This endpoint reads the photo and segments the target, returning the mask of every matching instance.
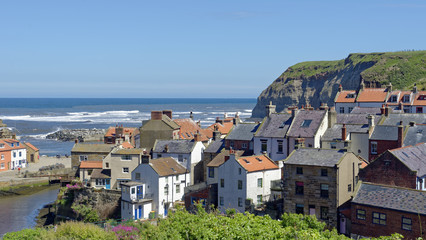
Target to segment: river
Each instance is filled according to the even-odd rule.
[[[35,227],[36,223],[36,218],[38,215],[39,211],[43,206],[56,200],[59,189],[54,187],[55,188],[48,188],[33,194],[29,195],[23,195],[0,198],[0,237],[8,232],[12,232],[21,230],[25,228],[31,228]]]

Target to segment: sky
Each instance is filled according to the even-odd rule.
[[[105,0],[6,0],[0,2],[0,97],[50,97],[167,98],[255,98],[287,68],[301,61],[338,60],[347,57],[350,53],[396,51],[412,49],[425,51],[426,2],[422,0],[410,0],[304,1],[268,0],[262,1],[214,0],[179,1]]]

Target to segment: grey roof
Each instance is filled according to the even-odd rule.
[[[92,178],[90,179],[107,179],[111,178],[111,169],[93,169],[93,171],[90,177]]]
[[[374,107],[354,107],[352,111],[351,110],[351,114],[368,114],[377,115],[381,115],[381,111],[380,108]]]
[[[406,135],[405,135],[403,144],[404,146],[415,145],[419,143],[421,143],[426,142],[426,125],[414,125],[416,126],[412,126],[408,127],[408,129]]]
[[[129,149],[117,149],[117,150],[113,152],[113,154],[126,155],[142,155],[144,151],[144,149],[140,148],[133,148]]]
[[[395,156],[409,168],[413,171],[417,171],[417,176],[418,176],[422,177],[426,175],[426,143],[422,143],[414,146],[400,148],[392,150],[389,151]]]
[[[300,110],[297,114],[292,123],[287,135],[293,137],[314,137],[314,136],[319,128],[321,123],[326,115],[326,111],[324,110]],[[302,125],[305,120],[311,120],[311,123],[306,127],[302,126]]]
[[[218,167],[224,163],[225,161],[225,157],[227,156],[229,157],[230,155],[229,150],[224,150],[221,152],[215,157],[207,164],[207,167]],[[236,158],[241,157],[244,152],[245,151],[238,150],[234,152]]]
[[[233,127],[233,128],[226,138],[226,139],[231,140],[240,140],[251,141],[254,135],[254,134],[258,128],[259,124],[253,123],[242,123]]]
[[[422,113],[403,113],[399,114],[389,114],[389,116],[384,119],[383,125],[395,125],[393,126],[399,125],[400,121],[404,122],[403,123],[403,125],[407,125],[411,122],[413,121],[414,122],[417,124],[426,124],[426,114]]]
[[[284,138],[291,124],[291,120],[292,120],[291,114],[279,113],[274,113],[269,116],[265,117],[262,123],[259,127],[255,135],[255,136],[260,137],[267,137]]]
[[[130,182],[123,182],[119,184],[122,185],[131,187],[134,186],[138,186],[143,184],[145,183],[133,181],[128,181]]]
[[[223,149],[224,145],[224,139],[218,139],[218,140],[211,142],[204,151],[204,152],[209,153],[218,153]]]
[[[347,124],[368,124],[368,121],[367,116],[370,114],[337,114],[336,121],[336,123]],[[374,124],[377,125],[381,118],[381,116],[376,115],[372,115],[374,116]]]
[[[193,140],[156,140],[154,145],[153,152],[158,153],[166,152],[170,153],[188,153],[192,152],[196,142]],[[166,151],[166,145],[168,150]]]
[[[398,128],[397,126],[393,126],[377,125],[379,126],[375,126],[372,134],[370,137],[371,140],[391,140],[395,141],[398,140]]]
[[[87,152],[100,153],[104,153],[108,154],[112,149],[115,145],[113,144],[94,144],[80,143],[76,143],[72,149],[71,152]]]
[[[426,215],[426,191],[422,191],[410,189],[391,186],[387,186],[369,183],[361,183],[352,201],[353,203],[360,204],[382,208],[390,209],[412,213]]]
[[[301,165],[320,166],[331,167],[335,166],[346,153],[346,152],[342,150],[328,149],[306,148],[304,149],[300,149],[294,150],[284,162],[284,164]]]
[[[321,140],[327,141],[340,140],[341,140],[341,137],[343,124],[336,124],[331,127],[332,128],[327,129],[323,136],[322,135]],[[346,138],[351,132],[362,133],[367,133],[369,128],[367,124],[361,125],[356,125],[348,124],[350,125],[346,125]]]
[[[159,176],[164,176],[177,175],[184,174],[188,172],[186,168],[181,165],[174,159],[170,157],[168,157],[164,158],[152,159],[149,163],[149,165],[154,169],[152,170],[156,171]]]

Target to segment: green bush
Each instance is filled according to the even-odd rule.
[[[104,229],[92,224],[86,224],[82,222],[67,222],[61,224],[58,226],[54,235],[56,239],[71,239],[76,240],[80,239],[84,240],[89,239],[103,239],[107,240],[112,239],[117,239],[114,233],[110,231],[105,231]],[[54,232],[54,229],[49,230]]]
[[[40,228],[36,228],[34,229],[24,229],[20,231],[16,232],[12,232],[6,233],[3,237],[4,240],[26,240],[41,239],[45,239],[45,237],[47,234],[47,230]]]

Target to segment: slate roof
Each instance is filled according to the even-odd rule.
[[[426,191],[422,191],[398,187],[381,185],[370,183],[366,183],[362,182],[356,192],[354,197],[352,201],[353,203],[360,204],[382,208],[390,209],[399,211],[410,212],[410,213],[426,215]]]
[[[417,175],[421,177],[426,176],[426,143],[422,143],[414,146],[409,146],[401,148],[390,150],[391,153],[395,156],[402,162],[411,170],[413,171],[417,171]]]
[[[315,149],[310,148],[303,149],[298,149],[293,151],[287,158],[284,162],[284,164],[301,165],[315,166],[334,167],[342,158],[345,154],[347,153],[341,150],[329,149],[319,149],[315,148]]]
[[[144,150],[145,149],[137,148],[132,148],[130,149],[119,149],[113,152],[113,154],[122,155],[142,155]]]
[[[326,141],[341,140],[341,137],[343,124],[336,124],[331,127],[332,128],[327,129],[323,136],[320,139]],[[367,133],[369,128],[368,124],[360,125],[355,125],[349,124],[351,125],[346,125],[346,138],[351,132],[362,133]]]
[[[377,115],[381,115],[381,111],[380,108],[374,107],[354,107],[352,111],[351,110],[351,114],[368,114]]]
[[[383,125],[392,125],[396,126],[399,125],[400,121],[403,121],[403,125],[409,125],[409,123],[413,121],[414,122],[417,124],[426,124],[426,114],[424,113],[402,113],[400,114],[389,114],[389,116],[385,118],[384,122],[383,120]]]
[[[236,159],[239,164],[246,170],[249,172],[253,172],[270,170],[274,170],[279,169],[278,165],[271,159],[268,157],[264,155],[259,155],[257,156],[250,156],[240,157]]]
[[[416,126],[412,126],[408,127],[407,133],[406,133],[403,144],[404,146],[415,145],[419,143],[423,143],[426,142],[426,125],[414,125]]]
[[[224,145],[224,139],[219,139],[217,140],[212,142],[208,145],[204,151],[204,152],[209,153],[218,153],[223,149]]]
[[[226,139],[231,140],[240,140],[251,141],[254,135],[254,134],[258,128],[259,124],[251,123],[243,123],[236,125],[226,137]]]
[[[267,137],[284,138],[291,124],[292,119],[291,114],[288,114],[279,113],[275,114],[271,114],[271,115],[264,118],[263,123],[259,126],[255,136],[260,137]]]
[[[319,128],[321,123],[325,117],[326,111],[322,110],[300,110],[292,122],[287,135],[293,137],[314,137]],[[305,120],[312,120],[308,127],[306,127],[302,126],[302,125]]]
[[[130,186],[128,187],[143,185],[143,184],[142,182],[130,181],[128,182],[119,183],[121,184],[119,185]]]
[[[229,151],[230,150],[224,150],[221,152],[215,157],[207,164],[207,167],[218,167],[224,163],[225,162],[225,158],[226,156],[230,156]],[[237,158],[241,156],[241,155],[245,152],[241,150],[237,150],[235,151],[234,151]]]
[[[398,140],[398,128],[397,126],[393,126],[377,125],[379,126],[375,126],[373,132],[370,137],[370,140],[389,140],[394,141]]]
[[[115,145],[111,144],[90,144],[80,143],[76,143],[72,149],[71,152],[82,152],[101,153],[109,153]]]
[[[369,114],[337,114],[336,121],[336,123],[347,124],[368,124],[368,120],[367,118]],[[374,115],[374,122],[376,126],[379,121],[380,121],[381,117],[381,116]]]
[[[196,143],[194,140],[156,140],[154,144],[153,152],[158,153],[160,153],[165,152],[166,144],[168,149],[167,153],[191,153]]]
[[[90,179],[106,179],[111,178],[111,169],[94,169],[90,177],[92,178]]]
[[[167,158],[160,158],[151,160],[149,164],[153,169],[155,171],[156,171],[159,176],[164,176],[177,175],[184,174],[188,172],[186,168],[181,165],[174,159],[170,157],[165,157]]]

